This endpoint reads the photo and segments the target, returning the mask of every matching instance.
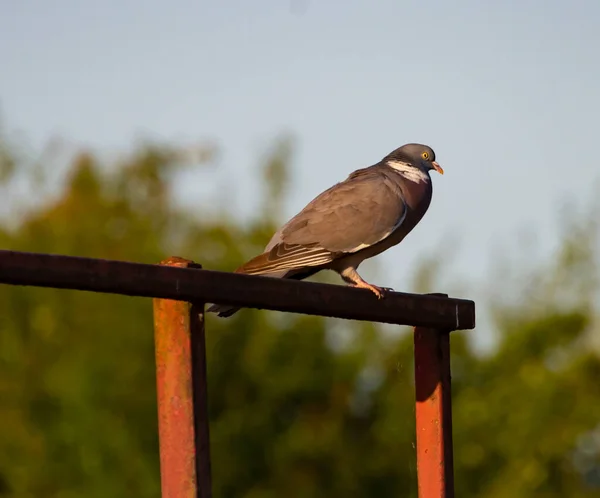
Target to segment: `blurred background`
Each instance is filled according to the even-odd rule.
[[[261,250],[275,229],[323,190],[403,144],[415,141],[431,145],[447,174],[434,177],[434,202],[420,226],[399,246],[364,265],[367,280],[402,291],[443,292],[477,301],[478,329],[452,334],[454,436],[457,497],[600,497],[600,332],[598,326],[599,175],[595,148],[600,108],[600,4],[591,0],[484,3],[473,0],[441,1],[316,2],[308,0],[229,2],[133,0],[99,2],[9,0],[0,4],[0,244],[1,248],[155,263],[172,254],[192,259],[210,269],[231,270]],[[215,497],[416,497],[412,337],[406,329],[246,309],[228,320],[208,317],[209,398]],[[159,497],[159,474],[151,300],[0,285],[0,497]]]

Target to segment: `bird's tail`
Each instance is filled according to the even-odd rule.
[[[277,278],[284,278],[288,272],[285,270],[272,271],[266,270],[261,271],[261,267],[265,265],[268,257],[268,253],[263,253],[250,260],[235,270],[234,273],[239,273],[246,274],[267,276]],[[217,313],[219,317],[229,317],[236,313],[240,308],[235,306],[229,305],[212,304],[207,310],[207,312]]]
[[[240,308],[238,307],[227,305],[212,304],[207,310],[207,312],[217,313],[218,317],[228,317],[236,313]]]

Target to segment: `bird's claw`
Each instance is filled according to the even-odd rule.
[[[352,284],[351,285],[357,288],[361,288],[366,289],[374,293],[378,299],[382,299],[385,295],[386,292],[391,292],[395,291],[392,288],[376,286],[362,280],[359,281]]]
[[[373,286],[374,287],[373,291],[376,295],[378,299],[380,299],[384,298],[386,293],[389,292],[393,292],[395,291],[391,288],[387,287],[383,287]]]

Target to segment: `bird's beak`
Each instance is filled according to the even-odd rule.
[[[435,170],[439,173],[443,175],[444,174],[444,170],[443,169],[437,162],[433,161],[432,160],[432,164]]]

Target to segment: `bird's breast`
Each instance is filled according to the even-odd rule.
[[[426,212],[430,204],[432,196],[432,187],[430,182],[412,182],[406,181],[399,186],[407,209],[406,216],[404,220],[396,230],[382,241],[361,251],[360,252],[361,261],[375,256],[401,242],[406,236],[419,222]]]
[[[431,182],[416,182],[406,181],[401,184],[400,187],[406,204],[412,211],[421,212],[421,217],[425,213],[429,206],[432,195],[432,187]]]

